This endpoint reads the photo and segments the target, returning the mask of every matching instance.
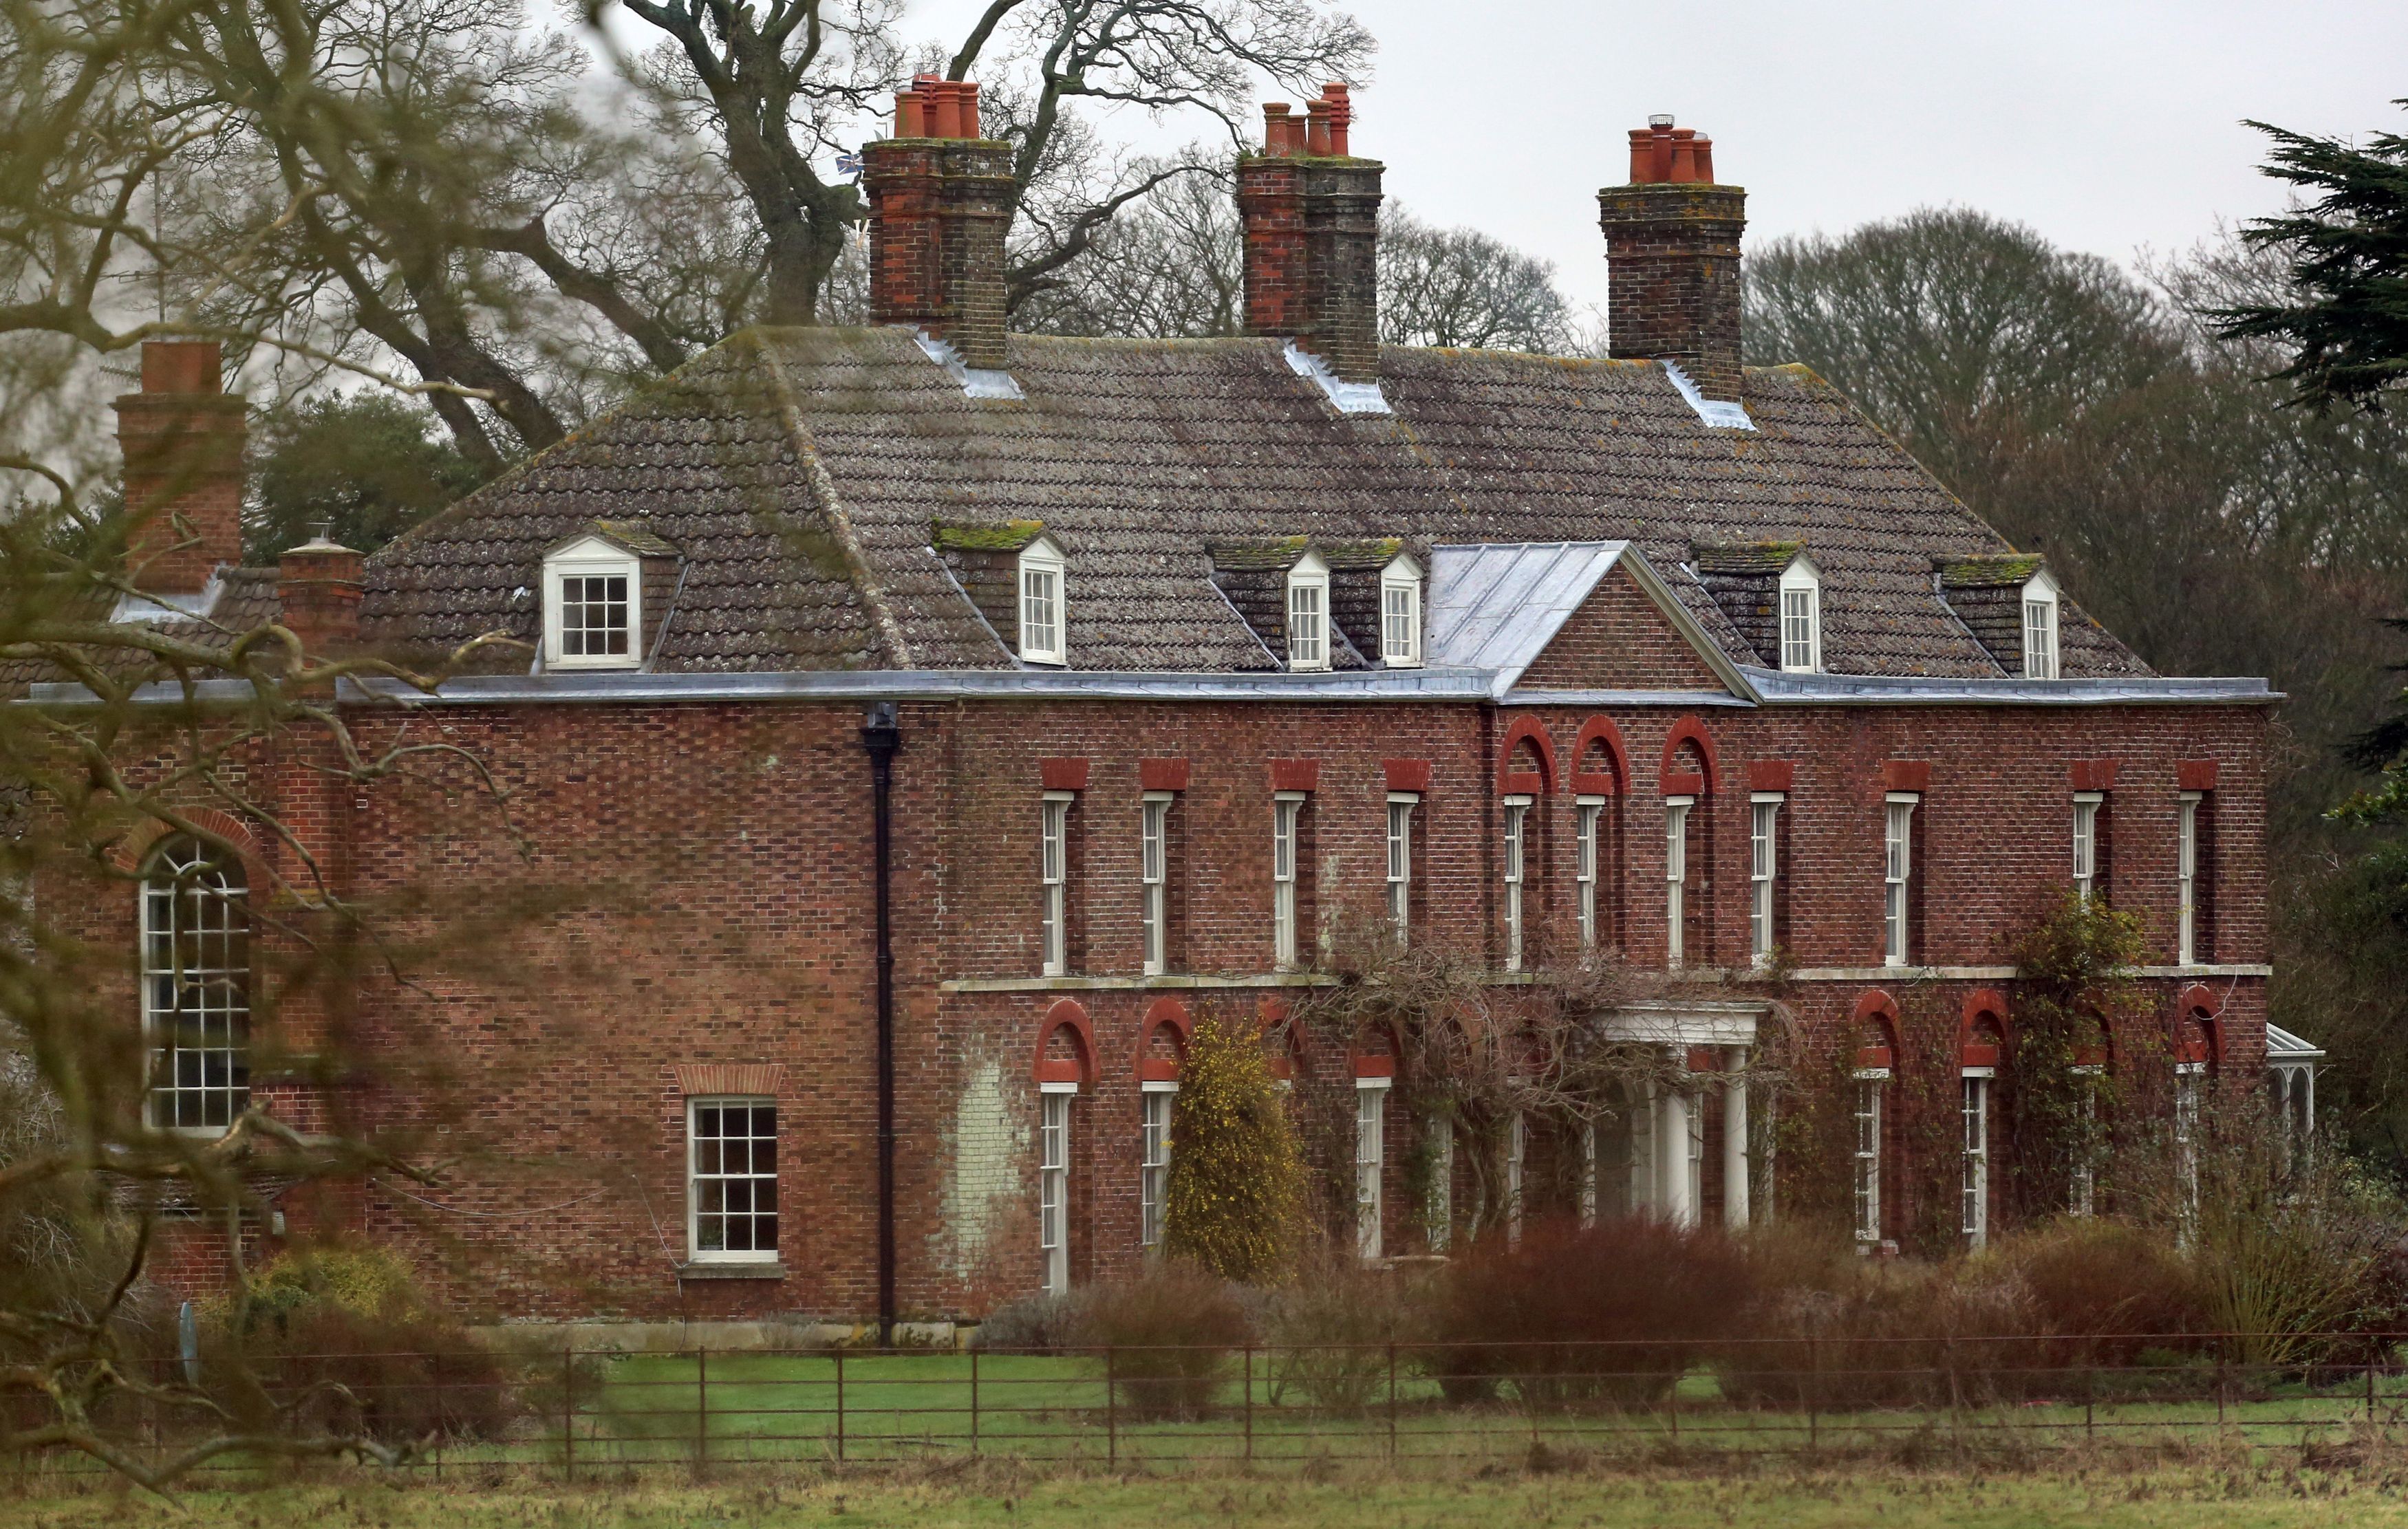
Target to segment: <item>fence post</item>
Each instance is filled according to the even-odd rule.
[[[974,1347],[969,1353],[970,1365],[969,1376],[970,1401],[969,1417],[970,1450],[974,1458],[980,1451],[980,1391],[979,1387],[980,1351]]]
[[[443,1440],[451,1436],[451,1428],[446,1428],[447,1418],[443,1414],[443,1350],[436,1348],[436,1480],[443,1480]],[[2371,1408],[2366,1416],[2375,1416]]]
[[[574,1434],[575,1401],[575,1374],[572,1340],[563,1346],[564,1404],[563,1431],[564,1468],[566,1480],[573,1483],[575,1477]]]
[[[1685,1370],[1676,1369],[1667,1395],[1670,1444],[1677,1450],[1680,1434],[1679,1388]]]
[[[1116,1386],[1115,1346],[1107,1345],[1106,1351],[1107,1419],[1108,1424],[1108,1466],[1116,1469],[1117,1458],[1117,1390]]]
[[[1392,1340],[1387,1344],[1387,1390],[1388,1457],[1393,1462],[1398,1456],[1398,1369],[1396,1343]]]
[[[1807,1381],[1807,1397],[1809,1419],[1809,1447],[1811,1451],[1819,1450],[1819,1345],[1812,1335],[1808,1337],[1809,1364]]]
[[[706,1473],[708,1462],[708,1401],[707,1346],[698,1343],[696,1350],[697,1365],[697,1393],[695,1473],[698,1479]]]
[[[2095,1408],[2098,1368],[2095,1352],[2086,1366],[2085,1414],[2086,1444],[2095,1445]]]
[[[2375,1374],[2375,1350],[2370,1346],[2366,1366],[2365,1396],[2367,1412],[2367,1425],[2371,1434],[2374,1425],[2376,1399]]]
[[[1254,1457],[1254,1400],[1252,1385],[1254,1346],[1250,1342],[1243,1348],[1243,1369],[1242,1373],[1243,1397],[1244,1458],[1250,1464]]]
[[[835,1373],[836,1425],[836,1452],[838,1463],[842,1464],[846,1459],[847,1438],[846,1423],[845,1350],[840,1346],[834,1350]]]

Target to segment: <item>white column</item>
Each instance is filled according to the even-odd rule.
[[[1748,1148],[1749,1127],[1746,1047],[1732,1047],[1726,1050],[1725,1118],[1723,1135],[1724,1209],[1726,1228],[1735,1231],[1745,1229],[1750,1220],[1750,1165]]]
[[[1663,1091],[1660,1118],[1663,1123],[1659,1151],[1665,1193],[1662,1203],[1663,1215],[1673,1224],[1685,1227],[1696,1224],[1695,1187],[1690,1169],[1690,1112],[1694,1105],[1689,1090],[1676,1087]]]

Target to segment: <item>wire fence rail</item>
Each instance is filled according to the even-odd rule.
[[[2408,1371],[2398,1335],[2187,1335],[2078,1338],[2047,1336],[1888,1338],[1854,1336],[1678,1342],[1405,1343],[1219,1347],[1122,1346],[1041,1351],[854,1349],[367,1352],[281,1356],[255,1362],[265,1396],[314,1426],[418,1445],[407,1468],[431,1473],[504,1467],[574,1479],[644,1467],[895,1462],[988,1456],[1121,1468],[1153,1464],[1526,1459],[1535,1448],[1603,1456],[1698,1451],[1799,1455],[1923,1445],[2034,1451],[2215,1438],[2297,1447],[2396,1434],[2408,1422]],[[207,1429],[199,1408],[126,1398],[110,1424],[163,1461]],[[99,1469],[80,1457],[24,1457],[21,1470]],[[251,1471],[263,1463],[226,1455],[208,1469]]]

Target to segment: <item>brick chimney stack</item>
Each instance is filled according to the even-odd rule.
[[[220,344],[205,341],[144,341],[141,350],[141,390],[115,399],[129,516],[128,565],[136,586],[152,594],[198,595],[221,564],[239,564],[242,551],[240,521],[247,419],[244,398],[222,393]]]
[[[1262,152],[1238,161],[1238,193],[1244,239],[1246,333],[1256,336],[1288,337],[1322,358],[1340,380],[1367,383],[1378,379],[1377,242],[1383,164],[1350,155],[1352,110],[1349,86],[1331,82],[1299,120],[1283,102],[1265,105],[1266,133]]]
[[[1609,353],[1617,358],[1659,360],[1678,364],[1707,400],[1742,400],[1741,236],[1744,226],[1744,189],[1714,182],[1711,140],[1659,115],[1646,128],[1630,131],[1630,184],[1599,190],[1598,199],[1609,260]]]
[[[870,304],[874,323],[916,325],[953,345],[967,366],[982,370],[1004,368],[1004,250],[1013,188],[1010,144],[982,137],[977,84],[924,75],[896,97],[895,136],[865,146],[863,183],[870,205]]]
[[[299,638],[305,650],[315,658],[337,655],[356,645],[359,632],[358,615],[364,586],[364,558],[360,552],[335,543],[323,530],[313,540],[282,552],[278,564],[278,592],[282,623]]]

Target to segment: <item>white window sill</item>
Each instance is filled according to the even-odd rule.
[[[689,1263],[679,1270],[681,1280],[713,1280],[783,1279],[787,1272],[781,1262],[772,1259],[765,1261],[758,1260],[700,1261]]]

